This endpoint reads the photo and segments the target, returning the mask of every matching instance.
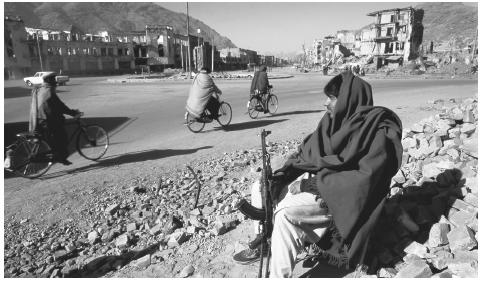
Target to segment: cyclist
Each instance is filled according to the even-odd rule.
[[[74,116],[80,115],[79,110],[72,110],[64,104],[56,94],[56,87],[57,85],[55,72],[49,72],[43,76],[43,83],[40,87],[32,89],[32,100],[30,114],[29,128],[30,132],[34,132],[39,134],[44,137],[52,149],[54,157],[54,161],[67,165],[73,164],[66,159],[69,155],[68,150],[68,139],[64,124],[65,118],[63,114]]]
[[[254,76],[251,83],[250,93],[250,97],[251,97],[256,94],[261,98],[264,103],[265,101],[265,95],[268,91],[268,89],[272,87],[269,83],[268,78],[267,72],[267,68],[264,64],[259,67],[259,70],[255,72]],[[247,103],[247,111],[249,106],[250,100]],[[267,109],[264,109],[265,114],[267,111]]]
[[[189,96],[187,100],[186,109],[187,111],[197,118],[201,118],[202,114],[206,108],[210,113],[210,119],[217,119],[220,103],[217,96],[222,94],[221,90],[216,86],[213,80],[209,75],[210,71],[207,67],[203,67],[200,71],[194,78],[189,92]]]

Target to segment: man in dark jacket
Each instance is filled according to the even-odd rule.
[[[44,75],[43,78],[44,83],[38,88],[32,91],[32,105],[30,115],[30,130],[38,131],[47,141],[53,150],[54,156],[54,160],[66,165],[70,165],[72,163],[67,160],[68,154],[68,139],[64,124],[65,119],[63,113],[74,117],[80,113],[78,110],[73,110],[66,106],[59,98],[56,93],[56,73],[51,72]]]
[[[401,121],[395,113],[386,108],[373,106],[371,87],[367,82],[347,71],[333,78],[324,89],[327,99],[325,104],[327,111],[314,132],[306,137],[298,149],[273,176],[271,197],[278,202],[274,212],[274,224],[271,243],[272,262],[270,271],[272,277],[291,277],[297,256],[306,243],[319,243],[322,237],[333,230],[338,243],[329,249],[329,255],[346,265],[351,266],[361,262],[366,248],[369,236],[383,206],[389,187],[391,179],[400,167],[402,156],[401,134],[402,130]]]
[[[271,86],[268,81],[267,68],[264,64],[259,67],[259,70],[255,72],[254,76],[251,83],[250,93],[250,97],[255,94],[260,94],[263,99],[263,94],[266,94],[268,90]],[[247,104],[247,108],[248,110],[250,100]]]

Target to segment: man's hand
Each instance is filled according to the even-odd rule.
[[[283,189],[286,185],[283,171],[272,176],[272,178],[270,186],[270,193],[272,200],[278,200],[279,197]]]

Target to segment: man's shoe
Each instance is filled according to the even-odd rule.
[[[64,160],[61,160],[58,162],[63,164],[64,165],[68,165],[66,166],[73,164],[73,163],[66,159],[62,159]]]
[[[254,249],[248,248],[242,251],[241,251],[233,256],[233,260],[238,263],[241,264],[247,265],[255,262],[259,260],[260,258],[260,246],[258,246],[258,247]],[[268,251],[268,247],[267,249],[265,245],[263,255],[267,257]]]
[[[233,256],[233,260],[238,263],[241,264],[247,265],[257,261],[260,259],[260,249],[252,249],[248,248],[238,253]]]

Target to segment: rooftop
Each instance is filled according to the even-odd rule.
[[[388,9],[372,12],[367,14],[367,16],[377,16],[375,15],[380,14],[388,12],[404,11],[409,10],[414,10],[411,6],[410,7],[402,8],[398,8]]]

